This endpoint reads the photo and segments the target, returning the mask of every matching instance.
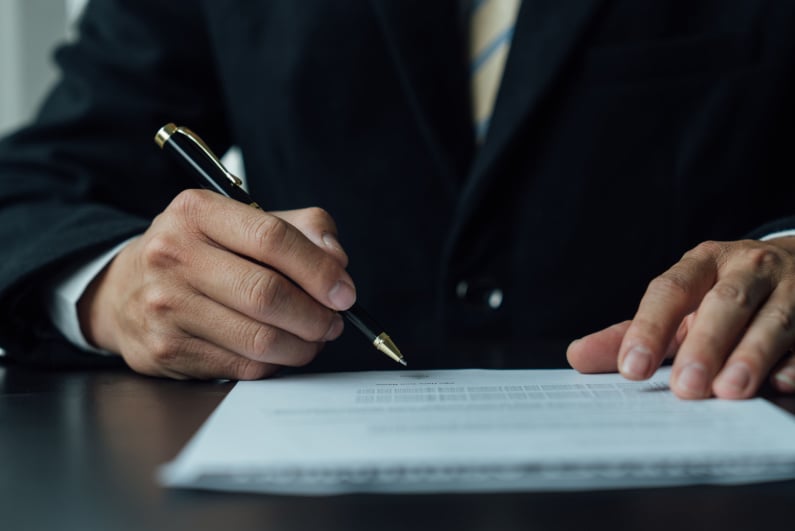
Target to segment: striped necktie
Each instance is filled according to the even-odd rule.
[[[476,139],[479,144],[484,141],[492,114],[494,104],[513,36],[515,21],[521,0],[473,0],[470,21],[470,72],[471,80],[473,117]]]

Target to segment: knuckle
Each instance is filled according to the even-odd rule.
[[[731,304],[741,308],[749,308],[752,302],[747,290],[733,283],[722,281],[714,285],[710,293],[713,297],[723,304]]]
[[[698,244],[690,253],[701,256],[717,257],[723,254],[725,250],[725,245],[720,242],[712,240],[708,240]]]
[[[689,295],[693,289],[692,282],[682,274],[673,271],[668,271],[652,280],[649,285],[649,291],[655,293],[666,295],[672,295],[677,297]]]
[[[762,311],[765,318],[773,322],[778,330],[787,334],[787,335],[791,335],[793,328],[793,322],[792,309],[783,307],[779,305],[774,305]]]
[[[180,263],[182,259],[182,253],[177,235],[166,232],[158,232],[150,237],[143,243],[141,252],[144,264],[152,268],[166,268]]]
[[[776,248],[769,245],[761,247],[755,247],[747,249],[745,253],[747,259],[750,263],[754,270],[770,270],[780,266],[783,258]]]
[[[148,347],[150,357],[158,367],[174,367],[179,357],[179,350],[176,341],[172,338],[159,335],[150,340]]]
[[[256,216],[252,222],[250,231],[253,238],[267,254],[275,252],[282,252],[290,246],[290,237],[291,233],[288,223],[275,216],[269,215],[263,216]]]
[[[276,274],[259,271],[254,274],[256,278],[245,283],[243,290],[243,294],[244,300],[248,301],[256,314],[262,318],[267,318],[273,315],[282,305],[285,295],[285,287],[284,282],[281,277]]]
[[[263,325],[256,325],[256,329],[244,336],[248,338],[248,345],[246,346],[248,353],[254,356],[261,356],[267,353],[275,347],[278,338],[278,334],[275,328]]]
[[[208,199],[207,192],[197,189],[186,189],[179,193],[172,201],[167,210],[173,210],[181,217],[185,219],[194,219],[206,206]]]
[[[175,297],[169,290],[159,286],[149,286],[144,292],[142,296],[143,307],[146,314],[151,315],[161,316],[170,312],[176,305]]]

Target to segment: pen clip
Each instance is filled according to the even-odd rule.
[[[158,133],[156,140],[161,147],[169,137],[176,133],[180,133],[196,146],[228,179],[234,186],[242,187],[243,183],[241,179],[227,170],[220,160],[210,148],[198,135],[188,128],[170,123],[163,127]]]

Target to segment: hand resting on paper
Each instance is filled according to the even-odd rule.
[[[575,341],[568,348],[567,357],[573,368],[584,373],[618,371],[631,380],[648,379],[666,357],[674,357],[670,387],[680,398],[695,399],[712,397],[739,399],[752,397],[770,374],[772,384],[781,392],[795,393],[795,357],[792,350],[795,340],[795,236],[766,241],[705,242],[686,253],[678,263],[651,281],[632,320],[616,324]]]

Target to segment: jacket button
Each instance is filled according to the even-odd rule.
[[[487,296],[487,302],[490,308],[494,310],[499,309],[502,304],[503,300],[503,293],[501,289],[495,288],[490,291]]]
[[[499,288],[495,287],[492,281],[478,280],[476,281],[460,281],[456,286],[456,295],[459,300],[480,306],[484,306],[494,310],[499,309],[503,302],[503,291]]]

